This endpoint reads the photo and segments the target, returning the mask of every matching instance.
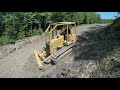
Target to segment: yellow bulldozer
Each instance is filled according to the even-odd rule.
[[[39,69],[43,69],[43,64],[49,63],[56,64],[58,57],[59,57],[75,45],[76,39],[76,23],[74,22],[56,22],[58,23],[53,23],[49,25],[47,29],[45,31],[45,42],[46,46],[44,50],[45,51],[41,51],[43,52],[41,53],[35,49],[34,51],[35,59],[39,67]]]

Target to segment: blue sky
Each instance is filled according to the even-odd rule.
[[[113,16],[117,16],[118,12],[96,12],[99,13],[102,19],[114,19],[115,17]]]

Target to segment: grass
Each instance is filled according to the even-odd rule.
[[[99,34],[100,44],[101,44],[100,46],[104,48],[103,50],[105,51],[104,56],[101,60],[100,64],[97,71],[95,71],[94,75],[91,77],[95,77],[110,78],[116,78],[120,77],[120,25],[119,27],[120,23],[115,22],[117,23],[111,25],[102,32]]]
[[[15,42],[15,40],[6,35],[2,36],[0,38],[0,45],[5,45],[11,43],[11,44]]]
[[[42,78],[46,78],[47,76],[48,75],[44,74],[40,77]]]

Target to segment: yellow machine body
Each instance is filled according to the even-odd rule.
[[[50,49],[49,47],[50,51],[50,54],[54,54],[56,51],[58,47],[62,47],[64,44],[64,37],[63,36],[60,36],[56,37],[50,41],[49,46],[50,44]]]
[[[40,53],[36,50],[34,50],[34,53],[36,61],[40,69],[41,68],[42,68],[43,65],[41,65],[45,62],[50,62],[50,60],[51,56],[52,56],[56,53],[57,49],[66,46],[64,45],[69,45],[74,42],[76,41],[76,23],[74,22],[57,22],[59,23],[54,23],[49,25],[45,32],[45,37],[46,47],[45,51],[42,52],[44,53]],[[66,27],[65,28],[67,31],[66,35],[66,39],[65,40],[64,35],[62,35],[59,33],[58,32],[57,27],[61,27],[60,26]],[[69,25],[74,25],[74,32],[73,32],[70,34],[68,34],[68,31]]]

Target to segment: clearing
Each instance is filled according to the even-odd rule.
[[[85,78],[89,78],[91,73],[97,69],[97,66],[99,62],[99,55],[95,55],[95,53],[92,53],[93,47],[89,48],[87,46],[91,45],[97,42],[93,42],[92,43],[91,38],[92,40],[97,38],[97,33],[103,28],[107,26],[107,24],[84,24],[86,25],[81,25],[77,26],[77,36],[78,38],[76,47],[68,54],[67,54],[62,58],[58,61],[57,65],[52,66],[51,64],[45,66],[45,69],[47,70],[40,71],[38,68],[37,64],[34,59],[33,54],[34,49],[36,49],[40,51],[42,51],[42,49],[45,45],[44,35],[39,36],[39,40],[37,41],[33,41],[32,43],[28,44],[27,44],[23,47],[17,50],[16,50],[0,60],[0,77],[3,78],[35,78],[46,77],[53,78],[51,77],[58,78],[76,77]],[[79,51],[80,50],[82,51]],[[94,58],[95,57],[97,58]]]

